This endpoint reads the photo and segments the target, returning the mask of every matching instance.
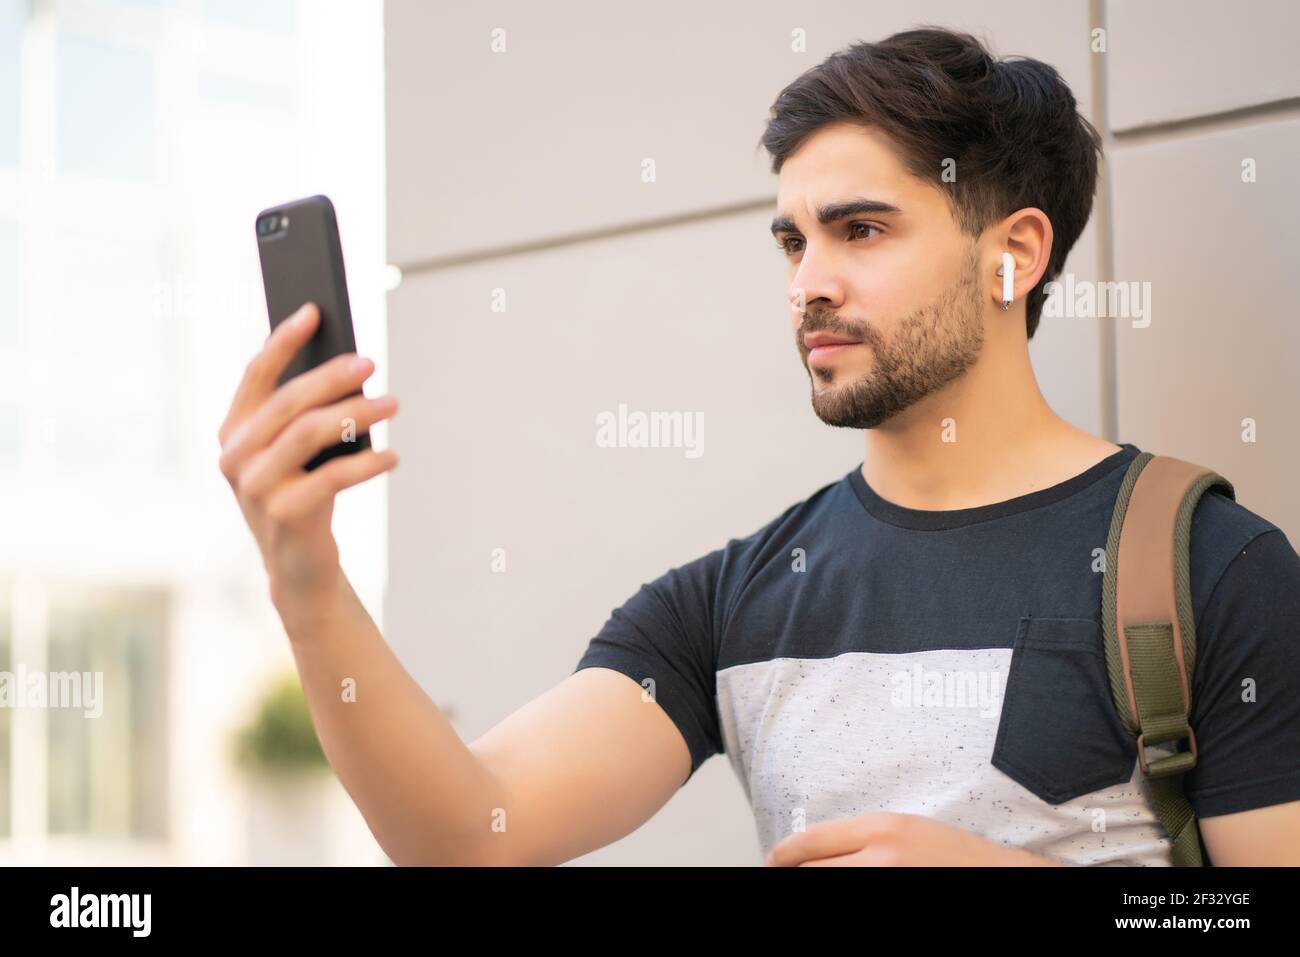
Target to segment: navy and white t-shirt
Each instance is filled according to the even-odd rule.
[[[879,497],[856,468],[749,535],[649,581],[610,616],[576,666],[613,668],[647,687],[680,730],[691,753],[691,775],[713,754],[726,753],[752,806],[762,852],[801,826],[883,810],[924,815],[1069,864],[1169,865],[1171,848],[1142,781],[1133,741],[1118,720],[1108,686],[1101,628],[1102,561],[1115,500],[1128,464],[1141,450],[1125,443],[1121,450],[1061,484],[992,505],[943,512],[904,508]],[[1197,649],[1191,722],[1197,736],[1199,761],[1183,782],[1199,818],[1300,800],[1300,558],[1281,529],[1213,489],[1194,510],[1190,552]]]

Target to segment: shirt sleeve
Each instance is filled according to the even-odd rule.
[[[1193,694],[1192,724],[1198,743],[1198,763],[1184,778],[1185,791],[1197,817],[1207,817],[1300,800],[1300,558],[1282,530],[1275,527],[1254,537],[1229,563],[1212,592],[1198,625]]]
[[[574,672],[589,667],[605,667],[621,672],[643,686],[674,722],[690,750],[691,766],[684,785],[707,758],[723,752],[716,696],[716,663],[714,631],[718,585],[723,550],[719,549],[646,583],[620,607],[613,610],[607,622],[589,644]]]

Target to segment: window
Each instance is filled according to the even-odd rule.
[[[45,743],[45,766],[27,766],[23,795],[45,794],[45,833],[116,839],[165,839],[168,828],[167,800],[166,639],[168,624],[168,597],[162,590],[69,584],[46,585],[27,577],[21,581],[25,653],[15,654],[15,603],[8,583],[0,583],[0,672],[11,696],[0,710],[0,837],[12,834],[16,782],[13,741],[16,713],[21,712],[25,736]],[[45,698],[41,703],[33,697],[38,685]]]
[[[22,32],[26,8],[26,0],[0,0],[0,168],[17,166],[18,161],[20,88],[19,81]]]
[[[124,181],[149,182],[154,177],[156,162],[154,71],[153,57],[144,51],[126,48],[77,33],[61,31],[57,50],[58,86],[57,160],[59,175],[86,175]]]
[[[161,592],[120,589],[60,588],[50,601],[47,670],[52,675],[81,676],[82,697],[75,707],[48,708],[48,830],[50,834],[82,834],[107,837],[164,839],[167,835],[166,718],[165,638],[167,625],[167,597]]]

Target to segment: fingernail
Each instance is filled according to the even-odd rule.
[[[358,356],[353,359],[352,367],[355,372],[367,371],[372,367],[369,358]]]
[[[307,325],[310,319],[308,305],[303,305],[295,313],[292,321],[299,327]]]

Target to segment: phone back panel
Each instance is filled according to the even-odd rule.
[[[331,202],[326,196],[313,196],[260,211],[255,222],[273,214],[288,217],[288,224],[282,230],[258,237],[263,282],[272,329],[307,302],[314,302],[322,316],[315,333],[277,379],[279,385],[335,356],[356,351],[343,259],[336,216]],[[352,454],[371,447],[369,432],[364,432],[321,451],[304,466],[309,472],[338,455]],[[362,395],[360,388],[351,395]]]
[[[278,234],[258,237],[264,287],[271,327],[275,327],[307,301],[316,303],[321,313],[321,320],[314,336],[292,361],[278,381],[283,382],[337,355],[356,351],[341,246],[335,213],[331,202],[325,196],[314,196],[261,211],[257,218],[277,213],[288,217],[288,226]]]

